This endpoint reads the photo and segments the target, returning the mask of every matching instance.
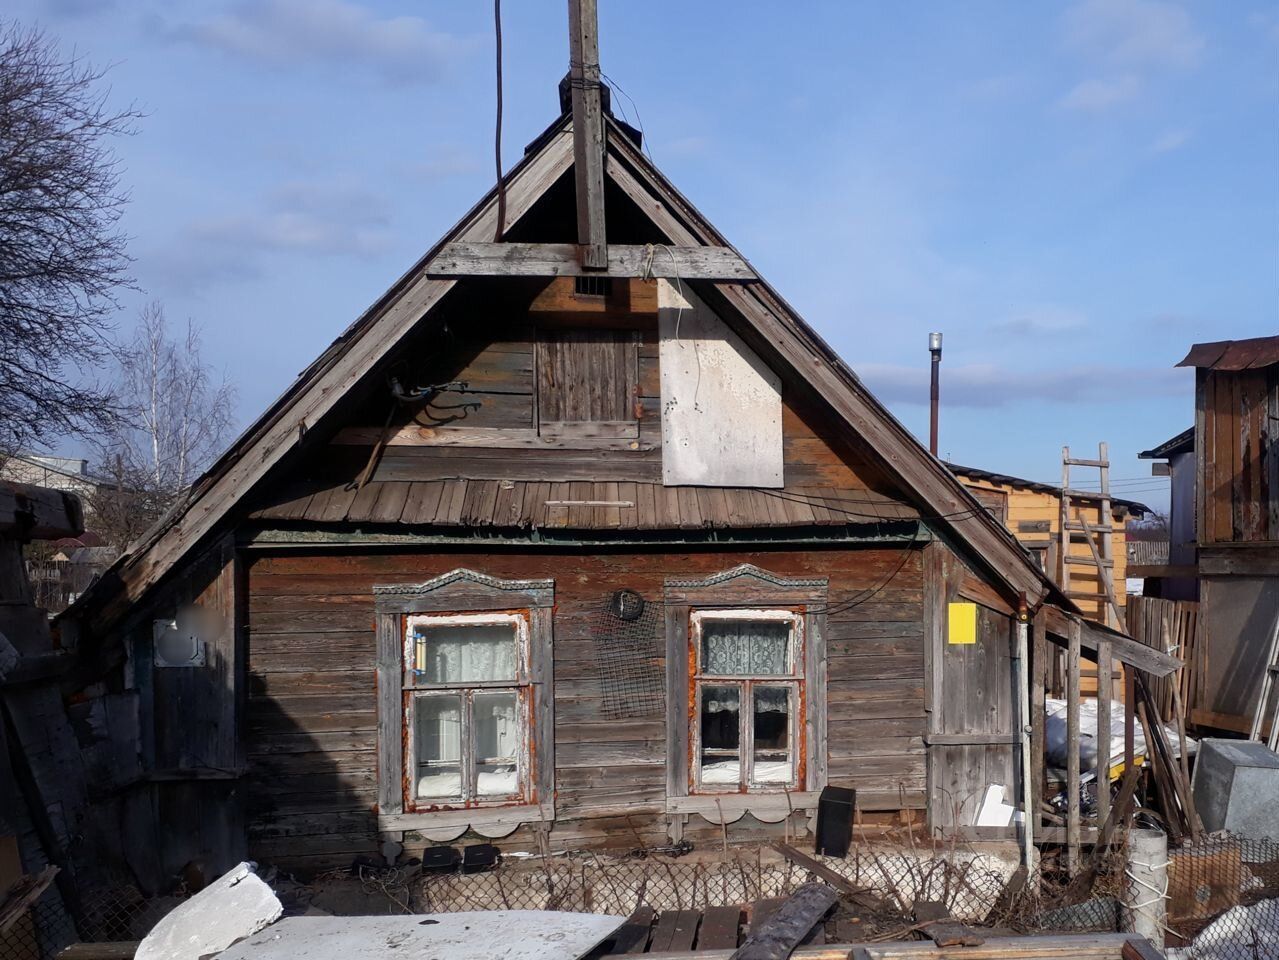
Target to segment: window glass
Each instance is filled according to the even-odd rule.
[[[416,796],[420,798],[454,798],[462,796],[461,759],[462,700],[459,694],[420,696],[414,697],[414,737],[416,776]]]
[[[517,665],[517,642],[513,624],[419,624],[414,627],[413,669],[419,681],[427,683],[458,683],[504,681],[515,681]]]
[[[513,691],[493,692],[476,692],[473,697],[474,735],[475,739],[474,752],[476,768],[476,794],[481,797],[502,797],[519,793],[518,770],[518,759],[520,728],[517,694]]]
[[[788,620],[725,620],[704,620],[702,627],[702,672],[708,675],[735,676],[786,675],[790,673],[789,656],[792,623]]]
[[[764,784],[789,783],[793,776],[790,743],[791,736],[792,688],[788,686],[771,686],[755,685],[753,689],[753,759],[752,778],[754,782]]]
[[[701,686],[701,782],[705,784],[736,784],[740,782],[741,702],[741,688],[737,685],[708,685]]]

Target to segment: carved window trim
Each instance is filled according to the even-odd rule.
[[[377,634],[378,766],[378,822],[380,832],[415,831],[436,842],[452,840],[469,829],[488,837],[506,836],[525,823],[548,823],[554,819],[554,726],[552,676],[552,610],[554,602],[554,580],[504,580],[464,568],[460,568],[417,585],[378,585],[374,587]],[[408,618],[415,614],[460,615],[516,612],[528,620],[527,679],[530,699],[528,794],[526,801],[495,802],[423,812],[405,810],[405,735],[403,727],[403,661]]]
[[[825,639],[828,578],[786,578],[750,564],[742,564],[701,579],[670,578],[665,581],[667,736],[667,814],[677,817],[694,812],[715,823],[732,822],[747,813],[767,822],[778,822],[794,811],[815,809],[819,793],[827,781],[827,669]],[[720,795],[693,793],[690,787],[689,750],[692,739],[690,650],[692,641],[692,613],[714,610],[776,609],[794,611],[802,617],[804,641],[802,654],[805,696],[803,752],[807,757],[801,783],[793,790],[774,790]]]

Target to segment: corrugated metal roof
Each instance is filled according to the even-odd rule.
[[[671,487],[659,484],[632,482],[560,482],[453,479],[415,482],[374,481],[357,490],[350,484],[290,489],[250,514],[253,519],[321,523],[375,523],[451,527],[597,529],[619,530],[830,526],[918,519],[918,511],[887,496],[867,490],[837,491],[831,488],[758,489],[754,488]]]
[[[1232,340],[1194,344],[1187,355],[1177,366],[1233,371],[1265,367],[1279,363],[1279,336]]]

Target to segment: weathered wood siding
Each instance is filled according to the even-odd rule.
[[[1196,432],[1199,502],[1198,542],[1200,546],[1238,542],[1279,541],[1279,445],[1274,442],[1275,423],[1279,423],[1279,365],[1244,371],[1198,369],[1197,373]]]
[[[462,566],[503,578],[550,577],[555,578],[554,683],[556,726],[556,823],[550,834],[552,848],[607,846],[631,848],[665,842],[664,719],[606,721],[589,628],[589,616],[618,588],[629,587],[658,600],[665,577],[707,575],[747,561],[786,577],[826,576],[830,579],[828,625],[829,782],[858,788],[862,809],[922,807],[925,783],[922,576],[919,549],[870,547],[797,551],[667,553],[663,552],[585,554],[562,551],[341,556],[270,555],[254,558],[249,566],[248,709],[247,713],[251,855],[262,860],[309,870],[347,863],[353,855],[375,853],[376,721],[373,584],[420,581]],[[716,842],[720,831],[694,815],[685,834]],[[783,824],[761,825],[746,817],[730,829],[781,832]],[[532,845],[524,829],[501,843],[509,849]]]
[[[662,434],[656,282],[616,282],[611,298],[576,298],[559,280],[525,307],[505,301],[466,310],[477,314],[450,326],[450,337],[425,339],[408,344],[391,365],[405,385],[466,383],[466,391],[450,389],[415,407],[402,407],[380,383],[334,436],[331,448],[319,459],[327,468],[353,477],[365,464],[375,441],[387,439],[372,478],[379,481],[425,481],[463,477],[480,480],[603,481],[662,482]],[[633,413],[637,427],[634,439],[537,435],[538,356],[562,339],[562,329],[589,325],[632,331],[637,339]],[[887,490],[890,486],[865,451],[855,449],[844,432],[827,425],[815,399],[803,397],[783,385],[784,480],[787,487]],[[591,381],[600,371],[573,365],[553,346],[553,369],[543,367],[542,376],[581,381],[581,394],[591,410]]]

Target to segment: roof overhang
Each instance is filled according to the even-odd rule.
[[[1279,363],[1279,336],[1202,343],[1193,345],[1185,358],[1175,366],[1226,371],[1237,371],[1266,367]]]

